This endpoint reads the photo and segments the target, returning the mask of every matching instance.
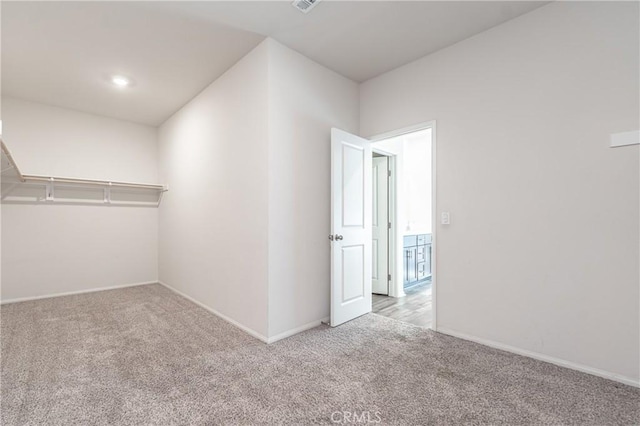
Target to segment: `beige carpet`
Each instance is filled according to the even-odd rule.
[[[1,311],[1,404],[3,425],[185,424],[304,424],[370,420],[388,424],[417,425],[458,424],[528,424],[627,425],[640,423],[640,390],[624,385],[467,342],[371,314],[334,329],[323,326],[268,346],[158,285],[139,287],[7,305]]]

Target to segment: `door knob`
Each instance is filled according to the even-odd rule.
[[[336,234],[335,239],[336,240],[343,240],[343,236],[341,235]]]
[[[333,241],[334,240],[334,236],[332,235],[330,235],[328,236],[329,240]]]

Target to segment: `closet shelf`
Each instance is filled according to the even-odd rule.
[[[11,153],[0,136],[2,173],[2,202],[30,202],[37,201],[92,204],[102,204],[127,206],[159,206],[164,192],[168,191],[168,188],[160,184],[128,182],[66,177],[49,176],[25,174],[20,170]],[[134,193],[156,194],[153,200],[140,201],[135,199]],[[36,195],[28,190],[19,191],[19,188],[35,187],[44,187],[44,197],[40,194]],[[100,199],[88,196],[90,191],[102,190]],[[66,193],[67,197],[55,197],[56,188]],[[13,194],[11,199],[7,198]]]

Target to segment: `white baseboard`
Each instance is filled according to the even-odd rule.
[[[267,343],[273,343],[277,341],[281,340],[299,333],[303,332],[321,325],[323,322],[328,323],[330,317],[327,317],[322,319],[314,321],[278,334],[269,338],[268,339]]]
[[[161,281],[157,282],[162,285],[168,289],[201,307],[222,319],[247,333],[252,336],[266,343],[269,343],[268,338],[250,328],[245,326],[223,314],[208,306],[202,303],[188,295]]]
[[[594,368],[569,361],[542,354],[493,341],[469,335],[445,328],[439,327],[437,332],[465,340],[470,341],[494,348],[524,356],[574,370],[586,373],[618,382],[635,387],[640,387],[640,380],[635,379],[617,374]]]
[[[91,289],[67,292],[59,293],[37,296],[29,297],[17,298],[2,300],[0,302],[2,305],[6,304],[30,301],[35,300],[51,298],[74,295],[97,292],[101,291],[112,290],[145,285],[155,284],[159,283],[156,281],[150,281],[146,282],[143,282],[119,285],[104,287],[95,288]]]

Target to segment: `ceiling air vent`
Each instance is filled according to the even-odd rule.
[[[302,12],[306,14],[307,13],[316,6],[316,4],[321,0],[294,0],[292,4],[292,6],[293,6]]]

